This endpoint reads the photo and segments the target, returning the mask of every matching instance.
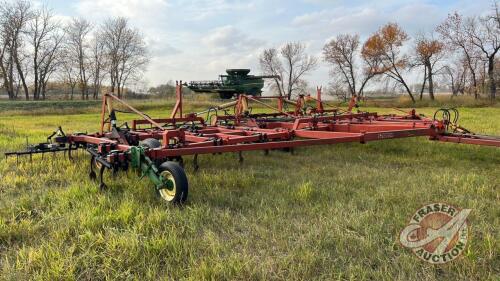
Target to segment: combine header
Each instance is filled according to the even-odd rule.
[[[237,99],[222,105],[198,113],[182,114],[182,81],[176,85],[177,102],[170,118],[154,119],[139,111],[111,93],[103,95],[101,117],[100,131],[92,134],[65,134],[60,128],[48,138],[47,143],[31,146],[27,151],[6,153],[6,156],[15,155],[29,155],[49,152],[68,151],[71,158],[71,151],[84,148],[90,155],[89,176],[93,179],[99,179],[100,188],[106,188],[103,178],[104,171],[109,170],[115,172],[132,168],[141,171],[142,177],[146,176],[153,182],[155,189],[164,200],[174,203],[181,203],[187,200],[188,192],[188,181],[183,168],[182,156],[193,155],[195,169],[198,168],[197,159],[200,154],[231,152],[238,152],[242,161],[242,152],[255,150],[292,149],[296,147],[354,142],[363,143],[380,140],[411,137],[426,136],[436,141],[483,145],[500,147],[500,138],[475,134],[457,125],[458,113],[455,109],[439,109],[432,119],[419,115],[413,110],[405,114],[397,115],[382,115],[372,112],[352,112],[356,104],[356,97],[352,99],[348,109],[344,110],[329,105],[321,99],[321,88],[317,88],[317,96],[300,96],[296,101],[288,100],[283,97],[256,97],[240,94]],[[113,107],[113,103],[119,103],[142,118],[122,125],[118,125],[117,112]],[[252,113],[251,103],[267,108],[270,113]],[[276,101],[276,106],[269,101]]]

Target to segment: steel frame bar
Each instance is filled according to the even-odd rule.
[[[182,103],[182,80],[180,81],[176,81],[176,103],[172,111],[170,118],[174,119],[176,116],[178,112],[181,119],[183,117],[182,108],[183,108]]]
[[[477,138],[451,135],[439,135],[441,136],[437,136],[436,140],[443,142],[459,143],[466,144],[470,144],[487,146],[491,146],[500,147],[500,139],[499,139]]]

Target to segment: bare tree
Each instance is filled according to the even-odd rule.
[[[498,28],[500,29],[500,6],[497,1],[494,1],[493,6],[493,11],[492,15],[489,16],[489,20],[490,19],[496,22]]]
[[[126,18],[116,18],[107,20],[96,32],[92,33],[93,28],[90,22],[84,19],[73,19],[63,31],[50,10],[33,6],[29,0],[12,1],[8,0],[0,0],[0,84],[8,95],[9,99],[16,99],[19,93],[23,91],[26,99],[30,99],[30,90],[34,99],[45,99],[50,80],[56,73],[71,89],[71,99],[76,86],[80,87],[82,99],[88,99],[91,91],[93,98],[97,98],[105,80],[108,76],[112,89],[121,97],[127,84],[134,80],[139,80],[148,62],[146,46],[142,35],[135,29],[131,27]]]
[[[40,80],[41,84],[41,91],[42,99],[46,99],[47,87],[48,83],[53,74],[58,71],[62,64],[62,59],[61,55],[62,47],[61,49],[63,39],[64,37],[62,33],[57,33],[52,35],[51,43],[50,44],[45,51],[47,59],[41,64]]]
[[[285,61],[285,73],[288,77],[287,89],[286,92],[288,99],[290,99],[294,91],[299,91],[300,89],[304,89],[305,81],[301,79],[303,76],[312,70],[317,66],[317,60],[315,57],[307,55],[305,52],[305,45],[299,42],[291,42],[286,44],[282,47],[280,52]]]
[[[437,31],[445,41],[446,45],[453,50],[458,50],[462,52],[465,57],[469,72],[472,86],[471,87],[476,100],[479,96],[477,81],[477,74],[478,58],[477,51],[466,32],[466,24],[462,16],[457,13],[448,15],[446,20],[437,27]]]
[[[20,75],[16,70],[15,74],[14,83],[15,87],[14,90],[15,99],[18,99],[22,87],[24,94],[24,85],[22,85]],[[28,64],[29,58],[25,51],[21,51],[22,56],[21,65],[22,69],[22,73],[29,73],[30,66],[29,62]]]
[[[66,35],[68,43],[68,50],[73,58],[78,68],[79,80],[79,85],[82,99],[88,99],[88,86],[89,76],[87,70],[89,62],[88,51],[89,47],[88,36],[92,29],[91,23],[85,19],[81,18],[73,18],[71,22],[67,25],[66,30]]]
[[[333,76],[340,76],[343,81],[347,86],[351,96],[355,96],[357,93],[357,84],[356,86],[357,79],[355,63],[355,59],[356,53],[359,47],[359,35],[340,34],[329,42],[323,47],[323,53],[325,61],[329,62],[333,66],[332,72]]]
[[[428,89],[431,100],[434,100],[434,75],[438,72],[435,69],[437,63],[438,63],[443,59],[444,55],[444,44],[437,40],[426,37],[422,35],[416,40],[415,51],[416,55],[415,57],[416,61],[415,66],[424,66],[424,79],[420,95],[421,100],[423,92],[426,82],[430,83]]]
[[[465,33],[472,44],[480,50],[483,58],[487,63],[487,69],[489,84],[490,99],[495,99],[496,95],[496,87],[494,69],[495,71],[495,57],[500,49],[500,28],[497,21],[491,17],[482,17],[478,19],[473,17],[467,20],[465,27]],[[497,9],[496,13],[498,13]]]
[[[389,78],[395,81],[402,86],[403,86],[414,103],[415,99],[406,81],[403,76],[403,72],[409,69],[409,64],[408,57],[402,53],[401,49],[403,45],[409,38],[405,31],[400,28],[396,23],[389,23],[381,28],[381,29],[368,38],[364,45],[363,44],[362,54],[366,61],[375,62],[380,65],[374,66],[375,71],[379,73],[383,73]]]
[[[1,62],[0,64],[0,89],[4,87],[3,83],[4,79],[4,73],[1,66]],[[3,55],[3,47],[2,49],[0,45],[0,59],[2,59]]]
[[[108,64],[111,87],[111,91],[117,91],[117,95],[121,98],[125,86],[128,80],[138,78],[142,73],[148,62],[147,53],[143,36],[137,30],[130,27],[127,19],[120,17],[106,20],[102,28],[101,35],[105,38],[104,43],[104,47],[108,60]]]
[[[102,38],[99,34],[95,34],[91,44],[91,53],[92,57],[91,58],[90,69],[92,80],[93,99],[97,99],[99,95],[103,80],[105,79],[106,75],[105,69],[107,68],[107,63],[105,51],[105,41],[104,43],[105,38]]]
[[[45,99],[46,86],[49,78],[54,71],[55,71],[58,58],[58,52],[60,48],[62,40],[62,36],[58,28],[59,23],[54,20],[52,12],[45,8],[34,11],[33,19],[29,22],[28,35],[32,48],[32,55],[33,89],[33,98],[36,100],[41,99]]]
[[[70,93],[69,97],[72,101],[74,97],[74,92],[78,82],[78,70],[75,66],[72,58],[69,58],[67,52],[63,52],[63,54],[61,54],[61,65],[59,73],[60,78],[66,86],[69,86],[70,92]]]
[[[443,71],[442,74],[446,77],[452,92],[452,96],[456,96],[460,93],[464,94],[465,90],[468,73],[469,68],[465,57],[460,57],[462,58],[455,59],[443,67]]]
[[[328,84],[328,88],[326,90],[327,95],[330,96],[335,97],[340,100],[344,102],[345,102],[349,99],[348,98],[353,94],[346,88],[344,79],[343,79],[339,76],[333,76],[331,80],[330,80]]]
[[[26,99],[29,100],[29,91],[23,66],[24,55],[22,54],[23,48],[23,42],[22,37],[26,30],[27,24],[32,16],[31,5],[29,1],[20,0],[15,2],[5,1],[0,2],[0,40],[2,48],[0,55],[0,68],[3,74],[4,84],[10,99],[15,99],[15,77],[17,76],[22,83]]]
[[[368,81],[379,74],[373,66],[378,64],[377,62],[364,60],[364,67],[358,66],[356,60],[359,56],[360,46],[359,35],[341,34],[326,44],[323,48],[324,59],[331,64],[333,68],[332,72],[333,76],[340,76],[343,82],[347,87],[351,96],[363,96],[363,91]]]
[[[7,90],[7,94],[9,99],[14,99],[14,94],[10,85],[9,73],[13,72],[12,71],[12,67],[9,60],[6,58],[8,51],[8,42],[9,42],[6,38],[4,28],[4,24],[5,23],[1,22],[0,44],[0,77],[2,80],[3,87]],[[0,18],[4,18],[3,10],[1,10]]]
[[[305,51],[305,44],[298,42],[289,42],[280,48],[279,52],[273,48],[265,50],[261,55],[260,60],[260,66],[265,75],[278,75],[281,77],[281,81],[275,80],[276,85],[277,83],[280,95],[284,95],[289,99],[291,99],[293,93],[303,91],[306,86],[306,81],[302,78],[317,66],[317,58],[306,54]]]
[[[259,61],[261,70],[264,74],[269,75],[280,77],[281,78],[274,78],[274,82],[273,87],[278,92],[280,96],[285,96],[284,79],[280,79],[282,78],[284,73],[284,69],[279,57],[277,49],[271,48],[272,49],[267,49],[263,51],[263,52],[260,56]]]

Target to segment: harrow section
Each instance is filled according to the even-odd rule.
[[[291,149],[295,147],[353,142],[363,143],[380,140],[424,136],[436,141],[483,145],[500,147],[500,137],[474,134],[458,125],[458,111],[451,109],[440,109],[431,119],[418,114],[413,110],[405,114],[397,115],[381,115],[371,112],[352,111],[357,107],[355,96],[351,101],[347,110],[342,109],[329,105],[321,99],[321,88],[317,88],[317,97],[301,96],[295,101],[288,100],[282,97],[254,97],[240,94],[236,100],[198,113],[182,114],[182,83],[176,83],[177,102],[170,118],[154,119],[134,108],[111,93],[103,95],[100,131],[93,134],[77,134],[67,135],[60,129],[50,136],[47,144],[41,144],[34,150],[7,153],[6,156],[61,151],[83,148],[91,155],[89,176],[93,179],[99,179],[101,189],[107,187],[103,181],[103,174],[107,169],[115,172],[132,168],[139,170],[142,177],[149,177],[160,196],[168,202],[181,203],[187,199],[188,189],[188,181],[183,169],[183,156],[193,155],[195,171],[198,167],[197,160],[199,154],[238,152],[242,162],[242,152],[254,150]],[[118,127],[117,111],[112,107],[113,102],[121,104],[142,118]],[[252,113],[251,102],[274,112],[268,113]],[[276,107],[268,101],[273,100],[277,102]]]

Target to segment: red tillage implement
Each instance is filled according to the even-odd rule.
[[[332,107],[326,109],[327,103],[321,100],[321,88],[318,88],[317,97],[300,96],[296,102],[280,97],[255,97],[240,95],[237,100],[212,108],[200,113],[182,114],[182,82],[176,85],[177,102],[170,118],[160,119],[152,119],[112,94],[103,95],[100,132],[92,134],[75,134],[67,135],[60,129],[48,138],[48,142],[28,147],[28,151],[6,153],[7,156],[63,151],[71,151],[80,148],[86,149],[91,154],[90,171],[90,178],[97,179],[96,168],[99,173],[100,187],[104,189],[103,174],[107,168],[115,172],[132,168],[138,169],[154,183],[156,189],[163,199],[170,202],[181,203],[187,199],[188,189],[188,181],[182,166],[182,156],[194,154],[194,164],[196,170],[198,154],[233,152],[239,152],[242,161],[242,151],[282,149],[291,149],[295,147],[353,142],[362,143],[379,140],[410,137],[427,136],[432,140],[448,142],[483,145],[500,147],[500,138],[475,134],[457,125],[458,113],[455,109],[439,109],[432,119],[424,117],[413,110],[406,115],[380,115],[376,113],[362,112],[353,113],[352,110],[356,103],[355,97],[351,102],[347,111]],[[121,126],[117,126],[116,111],[111,104],[116,101],[143,118]],[[255,103],[274,111],[270,113],[252,113],[248,103]],[[276,107],[266,100],[274,100],[278,102]],[[206,119],[199,116],[207,113]],[[229,110],[234,110],[234,114],[228,114]]]

